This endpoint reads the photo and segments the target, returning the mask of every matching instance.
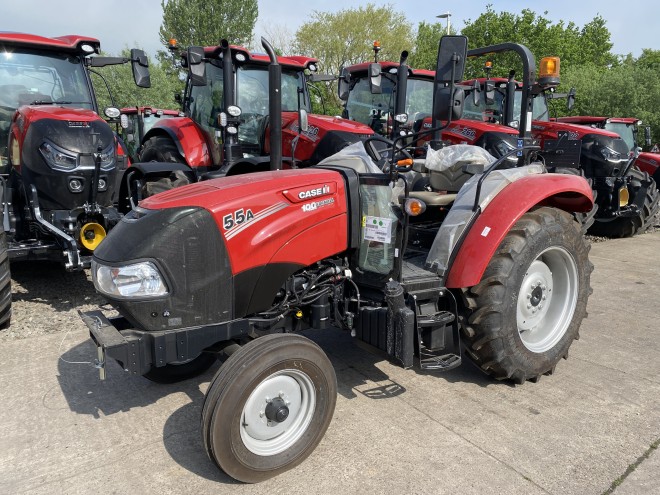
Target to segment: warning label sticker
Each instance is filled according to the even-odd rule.
[[[363,233],[364,240],[380,242],[386,244],[390,244],[392,235],[392,219],[388,218],[371,216],[367,216],[363,218],[363,224],[364,228]]]

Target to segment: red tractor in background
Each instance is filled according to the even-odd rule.
[[[149,87],[148,61],[142,50],[131,50],[130,58],[93,56],[101,52],[98,39],[74,35],[50,38],[26,34],[1,32],[0,37],[0,194],[3,228],[0,234],[0,325],[9,323],[11,298],[9,260],[50,260],[62,263],[67,270],[79,270],[89,265],[94,250],[112,227],[119,221],[120,215],[113,203],[119,155],[116,137],[108,123],[100,117],[90,74],[94,68],[131,62],[135,81],[138,86]],[[119,109],[111,108],[105,110],[108,117],[118,117]]]
[[[110,359],[116,360],[127,373],[163,382],[185,379],[207,370],[219,356],[223,361],[206,392],[201,418],[202,438],[209,457],[230,476],[245,482],[260,482],[301,464],[320,442],[334,414],[337,386],[333,365],[318,345],[295,332],[337,326],[404,366],[445,372],[459,366],[464,354],[494,378],[522,383],[552,374],[578,334],[590,292],[589,246],[571,212],[592,210],[591,186],[579,176],[546,173],[541,164],[501,170],[505,156],[494,162],[468,164],[482,171],[453,195],[444,190],[412,192],[408,186],[409,169],[398,165],[390,156],[382,168],[374,162],[381,158],[372,138],[354,144],[315,165],[300,170],[282,170],[280,127],[289,120],[272,111],[283,94],[278,83],[281,67],[271,45],[261,39],[269,55],[270,171],[207,180],[146,198],[122,219],[95,253],[91,271],[96,288],[120,313],[108,318],[100,310],[81,314],[97,347],[101,378]],[[462,78],[467,48],[465,36],[445,36],[440,41],[432,110],[434,121],[450,121],[461,116],[464,93],[456,85]],[[410,245],[409,230],[420,221],[435,226],[435,236],[428,245]]]
[[[640,119],[628,117],[606,117],[584,116],[569,116],[553,119],[558,122],[582,125],[601,129],[605,129],[616,133],[624,140],[631,150],[638,148],[638,140],[639,128],[643,122]],[[640,150],[635,159],[634,165],[644,172],[648,173],[655,181],[657,186],[660,182],[660,153],[652,152],[645,152]],[[644,130],[646,146],[651,146],[651,140],[650,127],[646,126]]]
[[[282,115],[282,131],[275,141],[282,150],[285,168],[304,167],[319,161],[349,144],[364,140],[374,134],[368,126],[338,118],[320,115],[309,115],[311,105],[307,82],[315,77],[317,59],[299,56],[279,57],[278,61],[282,68],[281,79],[282,94],[281,109],[269,109],[269,89],[268,56],[249,52],[243,47],[231,46],[224,39],[218,47],[191,47],[182,55],[182,65],[188,72],[182,104],[183,117],[171,118],[157,122],[144,136],[139,155],[140,161],[128,170],[121,189],[120,209],[127,211],[143,197],[181,185],[211,178],[267,170],[269,166],[270,114]]]

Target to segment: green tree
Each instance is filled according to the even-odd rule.
[[[378,59],[398,61],[403,50],[411,50],[413,46],[413,27],[403,13],[396,12],[392,5],[378,6],[370,3],[362,7],[345,9],[335,12],[326,12],[314,11],[310,20],[301,26],[296,33],[294,48],[298,54],[316,57],[323,72],[334,74],[339,74],[342,67],[363,62],[373,61],[373,41],[380,40],[382,49]],[[322,98],[325,102],[327,113],[336,114],[340,113],[339,102],[329,85],[323,85],[318,88],[323,94]],[[319,107],[315,105],[315,111],[320,111]]]
[[[216,45],[223,39],[227,39],[232,44],[249,46],[252,40],[254,26],[258,15],[258,0],[161,0],[161,5],[163,9],[163,21],[159,31],[160,40],[165,46],[172,37],[183,47],[195,45],[209,46]]]
[[[440,38],[446,34],[446,26],[441,23],[435,23],[431,24],[424,21],[418,24],[414,51],[410,59],[410,65],[415,68],[435,70],[437,63],[437,57]],[[455,34],[453,27],[450,27],[451,33]]]
[[[469,42],[469,48],[474,48],[508,42],[519,43],[528,47],[538,61],[545,56],[560,56],[562,68],[574,65],[592,64],[597,67],[605,67],[617,63],[617,58],[611,52],[610,32],[605,26],[606,21],[598,15],[581,29],[572,22],[566,23],[562,20],[555,24],[546,17],[547,11],[540,15],[529,9],[524,9],[518,14],[507,12],[495,12],[492,5],[488,5],[485,12],[474,21],[468,20],[460,34],[467,35]],[[522,74],[522,67],[517,57],[511,54],[491,56],[494,68],[492,76],[506,76],[511,69],[515,69],[517,74]],[[472,77],[483,76],[483,59],[469,62],[467,76]],[[417,51],[423,49],[416,46]]]

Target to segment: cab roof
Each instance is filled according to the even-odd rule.
[[[410,68],[411,76],[432,80],[435,78],[435,71],[423,69],[416,69]],[[351,73],[367,72],[370,62],[366,62],[347,67],[348,71]],[[398,69],[399,63],[388,61],[377,62],[381,65],[382,72],[388,72],[391,68]]]
[[[640,120],[635,118],[612,117],[590,116],[568,116],[556,119],[560,122],[588,125],[612,123],[635,124]]]
[[[310,64],[318,64],[318,59],[312,57],[300,56],[278,56],[277,59],[280,64],[285,67],[299,69],[308,69]],[[229,45],[234,59],[238,53],[244,54],[246,61],[261,65],[267,65],[271,62],[267,54],[250,52],[247,48],[235,45]],[[219,58],[223,49],[219,46],[208,46],[203,48],[205,56],[209,58]],[[183,51],[182,56],[187,58],[187,53]]]
[[[100,52],[100,42],[98,39],[79,35],[68,35],[51,38],[31,34],[23,33],[0,31],[0,46],[4,47],[9,46],[21,46],[62,51],[70,51],[78,53],[82,51],[80,47],[83,43],[93,46],[96,54]]]

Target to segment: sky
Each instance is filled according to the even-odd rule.
[[[78,34],[100,39],[102,48],[107,54],[117,54],[124,48],[141,47],[152,57],[161,48],[158,34],[162,19],[161,0],[0,0],[0,31],[12,31],[51,36]],[[405,14],[415,27],[420,21],[446,23],[445,19],[436,19],[436,15],[449,12],[451,25],[459,31],[467,20],[475,21],[490,3],[496,12],[504,11],[517,13],[526,7],[554,21],[574,22],[580,29],[597,15],[603,16],[611,35],[613,54],[639,56],[644,48],[660,50],[660,38],[656,30],[660,19],[660,3],[656,0],[628,0],[624,2],[577,0],[555,0],[543,6],[517,0],[447,1],[434,2],[419,0],[370,0],[375,5],[393,5],[394,9]],[[293,33],[305,22],[314,11],[334,11],[366,5],[368,0],[338,0],[326,1],[294,0],[259,0],[259,16],[255,29],[257,38],[276,28],[289,30]]]

